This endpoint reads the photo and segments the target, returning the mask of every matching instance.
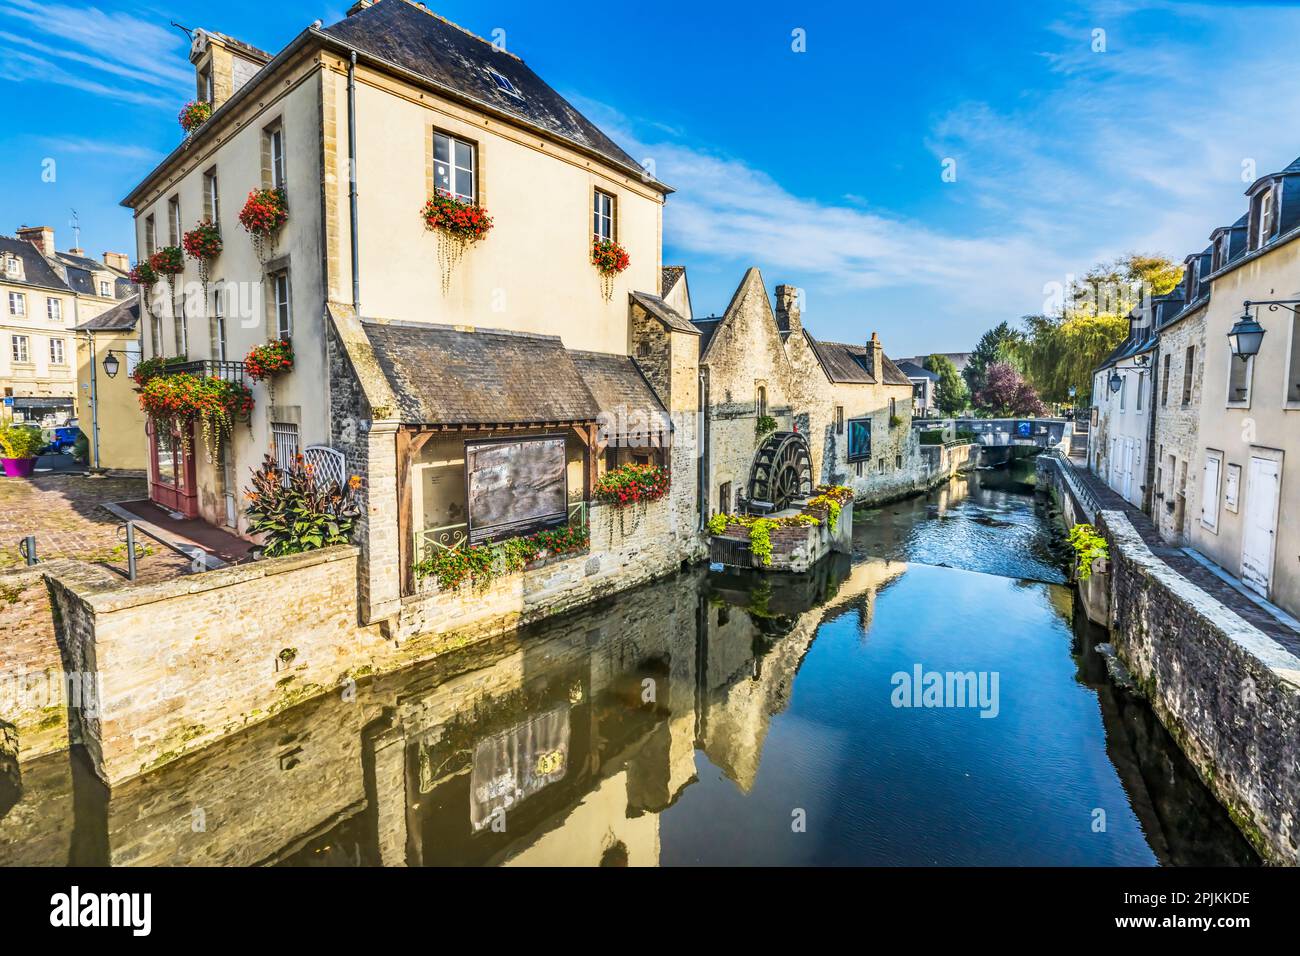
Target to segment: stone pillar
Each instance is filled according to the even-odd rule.
[[[398,422],[394,420],[378,420],[370,423],[364,439],[364,454],[361,458],[364,502],[358,524],[357,539],[361,552],[359,583],[361,624],[371,624],[397,616],[401,607],[401,574],[399,540],[396,440]]]
[[[775,315],[778,327],[782,330],[797,334],[801,331],[800,290],[795,286],[783,284],[776,286],[775,293],[776,302]]]

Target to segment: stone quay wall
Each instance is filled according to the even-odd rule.
[[[1300,783],[1300,659],[1179,573],[1153,553],[1123,512],[1098,510],[1071,483],[1062,480],[1057,467],[1038,467],[1041,482],[1057,493],[1066,522],[1093,521],[1109,543],[1109,568],[1100,580],[1106,582],[1105,611],[1115,651],[1156,713],[1205,782],[1255,848],[1269,863],[1300,865],[1300,813],[1296,813]]]
[[[677,511],[668,499],[622,509],[598,505],[590,511],[591,546],[586,553],[543,561],[478,588],[467,585],[450,592],[428,591],[404,599],[397,620],[362,625],[358,596],[358,548],[348,546],[240,565],[157,583],[126,584],[101,569],[77,561],[41,566],[53,600],[58,641],[72,670],[96,675],[97,695],[91,706],[73,708],[74,730],[84,741],[100,776],[114,784],[153,769],[242,728],[365,675],[392,670],[678,571],[697,546],[693,534],[676,534]]]

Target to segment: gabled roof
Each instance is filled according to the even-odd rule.
[[[664,301],[661,297],[639,292],[631,292],[630,296],[632,300],[644,308],[671,330],[691,334],[700,334],[700,330]]]
[[[911,361],[900,361],[895,363],[901,372],[909,378],[927,378],[934,381],[938,381],[939,375],[920,366]]]
[[[36,286],[66,292],[73,291],[69,285],[54,267],[31,242],[7,236],[0,236],[0,281],[12,284]],[[3,270],[3,260],[7,254],[12,254],[23,262],[23,277],[19,279],[10,278]]]
[[[805,331],[805,335],[819,361],[831,382],[846,384],[871,384],[902,385],[911,386],[911,382],[892,360],[882,354],[882,369],[874,369],[870,350],[866,346],[816,340]]]
[[[676,283],[685,273],[685,267],[681,266],[663,266],[661,270],[660,297],[666,297],[670,292]]]
[[[531,70],[518,56],[504,51],[435,14],[404,0],[382,0],[320,31],[360,51],[418,75],[460,95],[509,114],[530,125],[594,151],[618,165],[640,173],[642,166]],[[493,72],[505,78],[518,95],[503,89]],[[572,54],[579,56],[584,48],[579,44]]]
[[[600,409],[558,336],[533,335],[494,330],[466,331],[448,326],[419,323],[363,320],[362,326],[398,404],[399,419],[405,424],[487,425],[521,425],[595,421]]]
[[[74,331],[131,331],[136,327],[140,314],[140,298],[137,294],[77,326]]]
[[[611,421],[636,423],[636,415],[644,416],[665,411],[661,402],[633,359],[624,355],[576,350],[567,350],[569,355],[600,410],[612,417]]]
[[[124,272],[92,258],[67,252],[55,252],[54,257],[66,265],[91,272],[107,272],[115,276],[125,276]]]

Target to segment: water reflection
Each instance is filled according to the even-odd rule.
[[[1069,590],[1045,581],[1051,545],[1026,497],[976,480],[906,509],[920,526],[931,505],[962,516],[939,526],[968,541],[968,526],[1004,533],[1017,543],[996,560],[1035,571],[1012,578],[908,563],[909,549],[940,547],[936,537],[909,531],[900,513],[858,532],[859,554],[825,561],[809,576],[710,575],[698,570],[619,596],[616,600],[363,684],[354,698],[322,697],[120,787],[110,795],[78,764],[52,757],[23,768],[23,796],[0,819],[0,863],[378,865],[640,865],[711,863],[1248,863],[1254,858],[1145,706],[1112,689],[1092,648],[1097,636],[1076,625]],[[938,669],[999,671],[1003,698],[997,720],[966,709],[900,710],[890,705],[890,675],[918,663]],[[1092,827],[1097,807],[1107,811],[1105,830]],[[991,510],[1005,526],[979,522]]]

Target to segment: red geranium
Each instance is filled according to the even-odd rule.
[[[608,471],[597,480],[594,489],[594,496],[601,501],[614,504],[620,507],[637,502],[658,500],[667,492],[670,482],[668,470],[655,465],[628,464]]]
[[[286,338],[272,341],[266,344],[253,347],[244,359],[247,374],[256,381],[271,377],[278,374],[292,370],[294,358],[290,340]]]
[[[168,276],[179,274],[184,271],[184,258],[181,248],[174,246],[167,246],[158,250],[150,257],[148,264],[155,274]]]
[[[428,230],[442,230],[451,235],[470,242],[480,241],[492,229],[493,221],[484,207],[454,197],[439,189],[426,203],[421,214]]]
[[[601,274],[605,276],[617,275],[626,269],[630,263],[630,256],[618,243],[612,240],[594,240],[591,255],[591,260]]]
[[[182,243],[185,253],[194,259],[201,261],[213,260],[222,251],[222,241],[220,233],[215,225],[209,220],[205,219],[192,230],[187,232],[183,236]]]
[[[191,133],[209,119],[212,113],[212,104],[206,101],[189,101],[182,109],[178,115],[178,120],[184,132]]]
[[[238,217],[241,225],[251,234],[262,237],[269,237],[284,225],[288,218],[287,201],[284,189],[277,187],[268,189],[257,189],[250,191],[248,198]]]

